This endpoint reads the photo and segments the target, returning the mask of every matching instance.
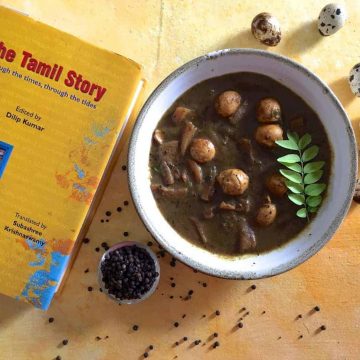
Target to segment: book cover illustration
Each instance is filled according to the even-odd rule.
[[[0,292],[18,299],[27,301],[37,307],[47,309],[69,262],[75,242],[92,207],[109,162],[113,155],[126,122],[142,83],[140,67],[135,63],[119,55],[92,46],[78,39],[4,7],[0,7],[0,226]]]

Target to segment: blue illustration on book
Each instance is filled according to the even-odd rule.
[[[0,180],[5,170],[7,164],[9,160],[11,154],[13,150],[13,146],[4,142],[0,141]]]

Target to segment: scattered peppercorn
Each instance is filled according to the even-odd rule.
[[[252,286],[251,284],[251,289],[254,290],[256,289],[256,285],[254,283]]]
[[[123,165],[122,168],[123,171],[126,171],[127,167],[126,165]]]
[[[303,337],[303,335],[301,335],[297,338],[302,339]]]
[[[187,341],[188,339],[189,338],[185,336],[184,338],[183,336],[183,341]]]
[[[175,343],[175,346],[178,346],[179,344],[179,342],[177,340]]]
[[[56,360],[61,360],[62,359],[60,355],[57,355],[55,359]]]
[[[88,244],[90,241],[90,239],[88,238],[84,238],[83,241],[84,244]]]
[[[62,343],[65,347],[68,343],[68,340],[66,339],[65,338],[62,342]]]
[[[108,247],[108,244],[106,242],[102,242],[101,245],[101,247],[106,248],[104,247]]]
[[[112,215],[111,211],[106,211],[105,215],[109,217]]]
[[[147,242],[147,246],[151,247],[153,244],[153,242],[149,241]]]
[[[320,307],[319,306],[315,306],[314,309],[314,310],[318,312],[319,310],[320,312]]]
[[[194,343],[195,345],[199,345],[201,342],[200,338],[199,340],[195,340]]]
[[[203,287],[207,287],[207,283],[205,281],[202,285]]]
[[[130,234],[127,232],[125,232],[122,234],[126,237]]]
[[[325,331],[326,330],[326,326],[324,325],[323,324],[320,328],[321,331]]]
[[[122,210],[121,206],[120,208],[119,206],[117,209],[118,212],[121,212]]]
[[[49,324],[50,323],[54,322],[54,318],[52,317],[51,316],[48,320]]]
[[[243,323],[241,322],[238,323],[238,328],[243,328]]]
[[[213,337],[216,337],[214,338],[218,337],[218,333],[215,332],[213,335]]]
[[[171,299],[173,299],[175,297],[172,295],[168,297]]]
[[[175,283],[171,283],[171,287],[174,287],[172,288],[176,287],[176,284]]]
[[[198,273],[198,270],[197,269],[193,269],[194,274],[195,273]]]
[[[102,292],[103,292],[102,288],[99,288],[99,291]],[[121,305],[120,303],[119,305]]]
[[[93,289],[93,287],[89,286],[88,289],[88,290],[90,293]]]
[[[103,223],[104,223],[104,219],[101,219],[100,222]]]
[[[262,314],[265,314],[266,313],[265,309],[263,312],[262,310]]]
[[[248,316],[250,313],[248,310],[244,315],[244,316]]]
[[[296,317],[300,319],[302,318],[302,314],[300,314]]]
[[[207,316],[204,314],[203,313],[202,318],[205,318]]]
[[[175,267],[176,265],[176,261],[173,257],[170,263],[170,266]]]
[[[219,316],[220,315],[220,311],[218,310],[216,310],[215,313],[216,316]]]
[[[149,349],[152,350],[154,349],[154,346],[153,345],[149,345]]]
[[[100,250],[99,246],[98,248],[97,246],[95,249],[96,252],[99,252]]]
[[[178,321],[177,323],[176,321],[174,324],[175,327],[178,327],[179,325]]]
[[[182,316],[183,320],[186,316],[186,314],[183,314]]]
[[[96,336],[95,340],[98,341],[102,340],[101,339],[101,337],[97,336]]]
[[[190,296],[195,292],[193,290],[189,290],[188,293],[189,297]]]
[[[89,272],[89,268],[85,269],[84,273],[88,273]]]
[[[213,347],[214,349],[218,347],[219,345],[220,347],[220,344],[217,340],[213,345]]]
[[[106,335],[104,339],[108,339],[110,337]]]
[[[139,328],[139,326],[137,325],[133,325],[132,329],[135,331],[137,331]]]
[[[128,201],[124,201],[124,205],[127,206],[129,205],[129,202]]]
[[[145,359],[146,358],[149,356],[147,352],[146,351],[143,355]]]

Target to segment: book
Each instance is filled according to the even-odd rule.
[[[122,56],[93,46],[77,38],[34,20],[27,16],[4,7],[0,7],[0,210],[0,292],[43,309],[48,308],[76,251],[79,240],[84,234],[100,198],[108,175],[119,148],[119,140],[144,84],[140,65]]]

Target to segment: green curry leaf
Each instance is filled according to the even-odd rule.
[[[285,183],[288,190],[289,190],[288,197],[290,201],[301,207],[296,214],[299,218],[306,218],[309,222],[310,214],[317,212],[322,202],[322,195],[326,188],[326,184],[317,182],[323,177],[325,161],[311,161],[320,154],[318,145],[311,145],[312,139],[311,134],[305,134],[300,138],[298,134],[294,132],[287,132],[287,139],[276,141],[277,145],[282,148],[295,151],[297,153],[290,153],[278,158],[277,161],[287,169],[280,169],[279,172],[286,178]]]

